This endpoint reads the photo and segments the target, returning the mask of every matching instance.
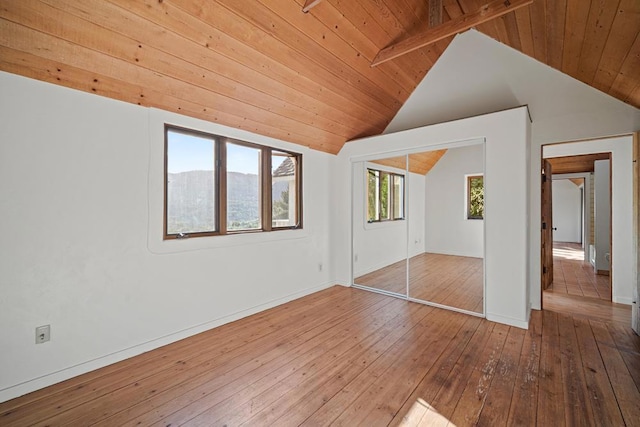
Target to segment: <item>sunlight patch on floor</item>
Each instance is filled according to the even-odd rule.
[[[554,247],[553,252],[553,256],[569,260],[577,260],[584,261],[584,253],[582,250],[578,250],[569,248],[562,248]]]
[[[456,426],[429,404],[421,398],[418,398],[401,421],[400,426],[410,427],[411,426],[449,426],[456,427]]]

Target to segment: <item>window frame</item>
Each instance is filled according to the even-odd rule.
[[[465,175],[465,183],[466,189],[465,193],[466,197],[465,212],[465,220],[484,220],[484,173],[478,173],[476,174],[471,174]],[[481,216],[471,215],[471,181],[478,178],[482,178],[483,194],[483,212]]]
[[[402,221],[406,219],[406,175],[401,173],[366,166],[365,191],[365,222],[369,224],[384,223],[398,221]],[[378,185],[376,203],[376,207],[377,219],[370,220],[369,215],[369,177],[371,172],[378,173],[377,181]],[[389,217],[383,219],[381,214],[382,210],[382,185],[380,185],[382,178],[382,174],[388,175],[389,188],[388,197],[388,209]],[[402,184],[402,204],[402,216],[395,219],[395,177],[401,178]]]
[[[266,232],[288,230],[297,230],[303,228],[303,211],[302,162],[303,154],[280,148],[268,146],[211,133],[165,123],[164,127],[163,206],[163,240],[172,240],[189,238],[261,233]],[[171,131],[213,140],[214,147],[213,151],[215,156],[214,173],[215,182],[214,187],[214,204],[216,213],[215,230],[211,231],[187,233],[168,233],[168,155],[169,135]],[[236,230],[227,230],[227,143],[260,150],[260,164],[258,174],[258,184],[260,191],[260,210],[261,227],[256,229]],[[273,151],[286,154],[295,159],[295,177],[296,193],[295,208],[297,220],[295,225],[289,226],[273,227],[272,212],[272,155]]]

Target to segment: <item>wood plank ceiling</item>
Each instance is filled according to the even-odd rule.
[[[0,4],[0,70],[21,75],[141,105],[163,109],[285,140],[335,154],[348,139],[381,133],[451,41],[451,37],[372,68],[371,63],[381,49],[428,28],[428,2],[424,0],[323,0],[307,13],[301,12],[306,0],[3,0]],[[640,108],[640,0],[536,0],[530,5],[478,26],[479,31],[623,101]],[[478,10],[487,0],[443,0],[443,22]]]
[[[408,154],[409,162],[408,169],[406,164],[407,160],[405,156],[403,156],[373,160],[371,161],[374,163],[399,169],[407,169],[411,172],[421,175],[426,175],[447,151],[446,148],[442,150],[437,150]]]

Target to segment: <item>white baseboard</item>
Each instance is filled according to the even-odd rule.
[[[519,319],[511,318],[507,316],[497,315],[498,314],[487,313],[486,316],[487,320],[512,326],[524,329],[528,329],[529,324],[528,320],[524,321]]]
[[[633,299],[630,297],[623,297],[613,296],[612,300],[613,300],[614,303],[624,304],[626,305],[630,305],[633,303]]]
[[[54,372],[5,388],[0,391],[0,403],[66,380],[74,377],[109,365],[155,349],[160,347],[189,337],[205,331],[257,313],[327,288],[334,285],[333,281],[303,289],[280,298],[274,299],[258,305],[179,331],[112,353]]]

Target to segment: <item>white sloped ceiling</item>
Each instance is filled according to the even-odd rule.
[[[604,136],[631,132],[640,129],[640,110],[614,98],[527,56],[475,30],[470,30],[457,36],[402,107],[383,133],[389,133],[497,111],[528,104],[532,120],[532,142],[538,144]]]

